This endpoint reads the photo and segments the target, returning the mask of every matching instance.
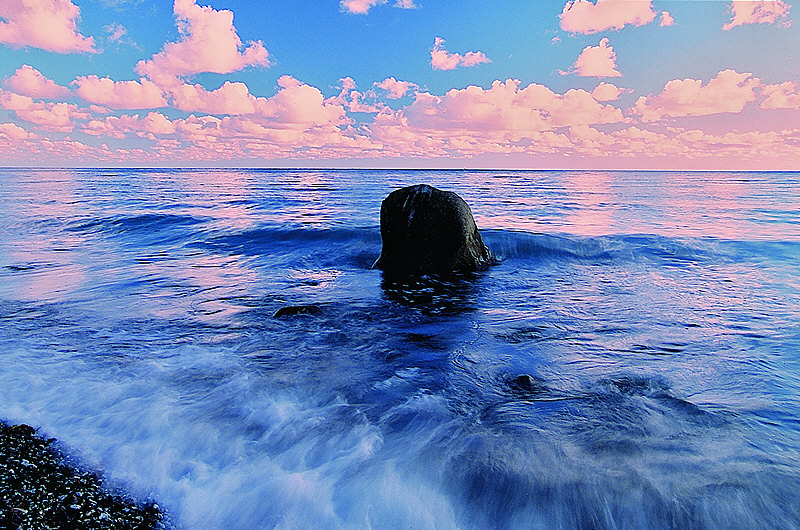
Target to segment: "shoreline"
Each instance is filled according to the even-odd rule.
[[[54,446],[55,439],[49,439],[37,434],[33,427],[23,424],[14,425],[0,419],[0,528],[30,528],[39,527],[62,528],[125,528],[146,529],[157,528],[164,519],[164,513],[155,502],[139,503],[123,493],[116,493],[109,490],[98,472],[70,462],[68,455]]]

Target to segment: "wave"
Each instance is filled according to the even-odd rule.
[[[123,238],[143,246],[168,242],[184,244],[227,255],[240,255],[250,257],[286,254],[333,267],[338,263],[359,268],[370,268],[380,253],[381,239],[379,227],[335,227],[326,229],[280,225],[264,226],[243,231],[211,224],[212,219],[199,216],[171,214],[143,214],[74,221],[65,227],[67,231],[112,238]],[[704,238],[681,238],[647,234],[623,234],[599,236],[539,233],[500,229],[481,230],[484,241],[501,262],[554,261],[593,263],[620,263],[646,261],[656,262],[658,266],[681,267],[697,263],[731,262],[769,259],[800,261],[800,243],[788,241],[738,241]]]
[[[142,214],[129,216],[116,216],[91,220],[84,220],[73,222],[67,227],[68,231],[87,233],[96,232],[115,232],[119,233],[134,232],[155,232],[172,229],[176,227],[183,227],[196,225],[209,221],[205,219],[187,215],[165,214]]]

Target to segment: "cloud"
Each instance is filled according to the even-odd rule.
[[[369,98],[374,99],[378,96],[371,90],[364,94],[356,90],[356,82],[350,77],[346,77],[339,80],[342,86],[339,95],[335,98],[330,99],[329,102],[334,102],[341,105],[350,112],[367,113],[375,113],[380,112],[384,105],[377,102],[373,104],[364,102],[363,98]]]
[[[735,0],[730,3],[728,9],[732,16],[732,20],[723,26],[722,30],[730,30],[735,27],[747,24],[774,24],[782,21],[785,26],[789,26],[788,15],[791,6],[787,3],[781,0],[773,1],[766,0],[756,1]]]
[[[589,0],[574,0],[566,3],[561,14],[559,15],[561,28],[572,33],[589,34],[610,30],[620,30],[626,25],[642,26],[650,23],[657,17],[650,0],[597,0],[596,4]]]
[[[566,71],[560,71],[561,75],[577,74],[582,77],[619,77],[623,74],[616,70],[616,54],[613,49],[609,44],[609,38],[602,38],[598,46],[594,47],[588,46],[582,51],[570,70]]]
[[[675,23],[674,19],[668,11],[662,11],[660,15],[660,21],[659,26],[664,27],[673,26]]]
[[[376,5],[383,4],[387,0],[340,0],[340,8],[346,12],[356,14],[368,14],[369,9]]]
[[[103,29],[108,35],[108,40],[114,42],[120,42],[123,37],[127,34],[127,29],[119,23],[113,22],[109,24],[104,26],[103,25]]]
[[[95,75],[77,77],[72,83],[77,87],[77,95],[87,102],[102,105],[116,109],[142,109],[157,108],[166,106],[167,102],[161,89],[154,83],[146,79],[123,81],[114,81],[107,77],[101,78]]]
[[[618,99],[622,93],[630,90],[621,89],[612,84],[601,82],[591,93],[595,100],[601,102],[614,101]]]
[[[479,64],[491,62],[483,52],[475,52],[471,51],[462,55],[458,53],[449,53],[444,48],[444,39],[440,37],[435,37],[434,47],[431,51],[431,59],[430,64],[434,70],[452,70],[459,66],[468,67],[472,67]]]
[[[209,91],[199,84],[184,84],[170,88],[170,94],[172,98],[173,106],[186,112],[199,112],[222,115],[233,115],[250,114],[256,111],[256,98],[250,94],[247,87],[244,83],[226,81],[222,86],[215,90]]]
[[[343,12],[355,14],[367,14],[372,7],[379,5],[385,4],[387,0],[340,0],[340,7]],[[395,0],[394,7],[406,9],[413,9],[417,8],[413,0]]]
[[[756,100],[755,89],[761,82],[750,73],[739,73],[731,69],[722,71],[705,85],[700,80],[688,79],[669,81],[658,96],[639,97],[632,110],[636,114],[640,115],[644,121],[655,121],[666,117],[701,116],[722,113],[736,113],[741,111],[747,103]]]
[[[0,42],[14,47],[33,47],[57,53],[95,53],[93,38],[82,35],[77,31],[77,22],[81,10],[69,0],[1,0],[0,5]]]
[[[22,140],[37,139],[38,136],[25,130],[24,128],[12,123],[0,123],[0,138],[4,138],[8,141],[17,141]]]
[[[406,81],[397,81],[394,77],[390,77],[380,82],[377,82],[373,85],[387,92],[386,97],[389,99],[399,99],[406,95],[410,91],[417,89],[419,86],[414,83]]]
[[[30,97],[0,90],[0,108],[13,111],[18,118],[36,125],[45,130],[56,132],[71,132],[74,127],[74,120],[86,119],[90,117],[89,113],[80,109],[75,105],[62,102],[56,103],[51,102],[35,101]]]
[[[789,81],[774,85],[767,85],[762,88],[761,95],[767,98],[759,105],[763,109],[800,109],[800,85]]]
[[[543,85],[530,84],[521,89],[519,80],[506,80],[505,82],[494,81],[490,89],[472,86],[459,90],[453,89],[441,97],[426,93],[417,93],[414,102],[402,111],[408,120],[409,126],[427,131],[471,131],[482,134],[490,132],[514,135],[535,131],[543,131],[570,125],[604,123],[618,123],[624,120],[621,111],[609,105],[604,105],[595,100],[590,93],[582,90],[570,90],[561,96]]]
[[[152,112],[141,118],[137,115],[108,116],[101,120],[97,119],[91,120],[81,127],[81,132],[94,136],[121,139],[131,133],[143,137],[154,139],[159,136],[173,135],[176,131],[175,125],[161,113]]]
[[[28,65],[23,65],[10,77],[5,81],[5,85],[18,94],[40,99],[49,99],[62,98],[69,95],[69,89],[58,84],[42,75],[39,71]]]
[[[326,125],[339,125],[347,122],[346,113],[342,105],[334,101],[326,101],[322,93],[316,87],[303,83],[288,75],[278,78],[279,92],[268,99],[260,98],[256,103],[256,110],[259,115],[267,120],[272,126],[278,126],[282,128],[305,129]]]
[[[226,10],[216,10],[207,6],[198,6],[194,0],[174,0],[174,10],[178,29],[181,37],[179,41],[165,44],[162,50],[146,61],[140,61],[136,66],[135,71],[162,86],[180,85],[178,78],[185,78],[203,72],[225,74],[240,70],[249,66],[265,66],[269,64],[268,53],[261,41],[250,41],[244,47],[233,25],[233,12]]]

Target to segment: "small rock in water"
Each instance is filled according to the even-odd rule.
[[[494,256],[483,243],[469,207],[464,200],[455,193],[444,191],[424,184],[401,188],[390,193],[382,203],[380,217],[381,233],[383,244],[381,254],[375,266],[390,274],[402,276],[474,271],[484,269],[495,262]]]
[[[508,381],[509,387],[514,391],[527,394],[538,394],[549,390],[544,381],[536,377],[526,374],[522,374]]]
[[[283,306],[274,313],[273,318],[278,318],[299,315],[316,315],[321,314],[322,310],[319,306],[312,304],[307,305]]]

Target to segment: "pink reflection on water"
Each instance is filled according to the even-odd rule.
[[[668,234],[676,236],[685,235],[735,240],[779,240],[800,238],[800,229],[791,230],[791,224],[781,217],[788,212],[800,210],[800,202],[789,193],[781,197],[782,184],[760,180],[748,173],[673,173],[663,180],[667,192],[664,197],[664,208],[671,221],[668,227]]]
[[[611,234],[614,224],[615,205],[619,203],[612,193],[611,186],[614,178],[611,173],[599,171],[594,171],[567,172],[566,184],[576,204],[570,211],[567,220],[570,227],[570,232],[584,236],[593,236]]]
[[[14,275],[14,281],[4,281],[1,289],[16,298],[46,301],[64,301],[83,286],[87,279],[87,272],[84,238],[77,234],[59,231],[55,238],[47,225],[60,224],[79,215],[79,200],[76,195],[74,182],[65,172],[26,170],[24,178],[15,181],[13,191],[5,198],[14,204],[3,223],[15,235],[26,234],[22,242],[17,238],[1,239],[2,257],[0,261],[7,272]]]
[[[330,227],[331,222],[340,218],[347,213],[347,209],[336,203],[332,192],[339,186],[330,172],[316,171],[288,171],[275,174],[275,179],[288,194],[288,198],[292,203],[283,206],[280,210],[274,213],[273,220],[281,223],[292,224],[300,224],[311,226]]]

